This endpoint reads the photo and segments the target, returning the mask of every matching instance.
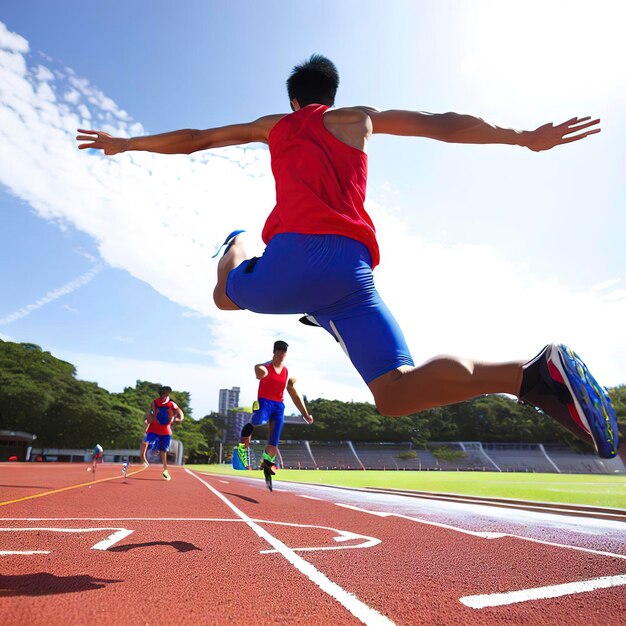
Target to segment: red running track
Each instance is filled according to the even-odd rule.
[[[281,490],[268,493],[263,484],[172,469],[172,481],[163,481],[158,468],[131,468],[125,484],[119,466],[99,466],[94,483],[83,465],[20,465],[0,465],[0,624],[84,624],[98,620],[113,624],[309,624],[317,626],[344,624],[547,624],[587,625],[626,624],[626,546],[623,554],[604,554],[501,536],[491,538],[393,515],[384,517]]]

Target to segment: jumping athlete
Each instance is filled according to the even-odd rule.
[[[306,408],[305,403],[295,387],[296,377],[289,377],[288,371],[284,363],[288,347],[286,342],[279,340],[274,343],[272,360],[264,363],[255,365],[255,376],[259,380],[258,399],[253,405],[254,411],[250,422],[245,425],[241,432],[241,440],[233,455],[233,468],[242,470],[251,469],[249,448],[254,427],[264,424],[269,423],[269,431],[268,442],[262,457],[261,466],[268,489],[272,491],[272,476],[276,474],[277,467],[276,460],[278,445],[283,426],[285,406],[283,401],[285,388],[307,424],[312,424],[314,420]]]
[[[563,344],[548,344],[533,360],[490,363],[447,355],[436,356],[416,368],[399,325],[376,292],[372,271],[380,261],[374,225],[364,208],[367,174],[367,147],[373,133],[426,138],[453,143],[518,145],[538,152],[583,139],[600,131],[598,119],[574,117],[558,125],[548,123],[528,132],[498,127],[473,116],[454,113],[435,114],[404,110],[381,110],[364,106],[333,109],[339,78],[335,65],[322,55],[315,55],[294,69],[286,82],[292,113],[268,115],[251,122],[200,130],[181,130],[150,136],[118,139],[100,131],[79,131],[80,148],[102,149],[106,155],[135,150],[169,154],[188,154],[200,150],[256,142],[268,143],[276,186],[276,205],[268,217],[262,233],[266,248],[262,257],[248,259],[238,230],[226,237],[226,251],[219,262],[214,302],[222,310],[248,309],[255,312],[273,314],[307,314],[306,321],[324,328],[340,343],[372,393],[379,412],[393,417],[462,401],[484,394],[505,393],[513,395],[550,415],[593,446],[601,457],[615,457],[618,444],[617,420],[606,391],[595,380],[579,357]]]
[[[168,385],[159,389],[159,397],[152,401],[150,407],[146,413],[145,421],[147,425],[146,434],[140,450],[141,459],[144,465],[148,465],[146,454],[148,448],[160,452],[163,468],[163,479],[171,480],[167,464],[167,453],[170,447],[172,431],[171,424],[183,422],[184,414],[177,404],[170,399],[170,394],[172,390]]]

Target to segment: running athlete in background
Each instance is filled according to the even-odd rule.
[[[596,382],[583,362],[571,349],[559,344],[548,344],[533,360],[491,363],[448,355],[437,356],[416,367],[401,329],[375,289],[372,270],[379,264],[379,251],[374,224],[364,208],[367,177],[367,145],[374,134],[429,138],[450,143],[516,145],[538,152],[580,140],[600,131],[598,119],[574,117],[558,125],[548,123],[528,132],[497,127],[475,116],[452,113],[435,114],[406,110],[379,110],[365,105],[333,109],[340,78],[333,63],[322,55],[315,55],[294,69],[286,82],[292,113],[268,115],[251,122],[199,130],[186,129],[150,136],[118,139],[100,131],[79,131],[80,148],[102,149],[107,156],[134,150],[170,154],[188,154],[200,150],[257,142],[268,143],[276,186],[276,205],[266,221],[262,235],[267,246],[262,257],[249,259],[237,230],[226,238],[227,249],[220,261],[213,301],[222,310],[247,309],[258,313],[279,314],[306,313],[308,322],[321,326],[339,342],[369,388],[380,413],[391,416],[405,415],[494,393],[509,393],[545,412],[593,446],[601,457],[612,458],[618,453],[617,419],[605,389]],[[433,272],[432,267],[402,268],[408,285],[419,281],[419,272]]]
[[[160,452],[163,468],[163,476],[165,480],[171,480],[167,465],[167,453],[170,447],[172,431],[171,424],[183,421],[184,415],[181,409],[169,398],[172,390],[168,385],[159,389],[159,397],[153,400],[145,416],[145,421],[147,425],[146,434],[140,450],[141,461],[148,466],[146,454],[148,448]]]
[[[269,431],[268,442],[262,457],[261,465],[268,488],[272,490],[272,477],[276,472],[277,467],[276,460],[278,445],[284,422],[284,416],[285,406],[283,401],[285,388],[307,424],[313,423],[313,416],[309,414],[304,401],[295,387],[296,378],[289,376],[287,368],[284,364],[288,347],[286,342],[279,340],[274,343],[272,360],[264,363],[255,365],[255,374],[259,382],[258,399],[253,406],[254,410],[251,421],[242,428],[241,435],[241,440],[233,455],[233,468],[242,470],[251,469],[249,448],[254,427],[264,424],[269,423]]]
[[[91,466],[87,468],[87,471],[93,472],[93,477],[95,480],[95,475],[97,463],[103,463],[103,448],[97,443],[92,452],[91,461]]]

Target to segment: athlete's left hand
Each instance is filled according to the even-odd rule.
[[[303,419],[309,424],[312,424],[314,421],[314,419],[312,415],[310,414],[306,414],[308,415],[303,415]]]
[[[551,149],[556,146],[580,140],[585,138],[590,135],[598,133],[602,130],[596,125],[600,122],[599,118],[588,122],[591,118],[589,116],[582,118],[576,117],[556,126],[552,123],[546,124],[533,131],[528,132],[524,145],[530,149],[537,152]],[[592,129],[581,133],[581,131],[588,128]]]

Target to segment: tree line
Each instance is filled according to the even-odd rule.
[[[0,429],[26,431],[37,435],[36,447],[89,448],[99,442],[105,449],[138,448],[145,431],[144,416],[152,400],[158,396],[159,382],[137,381],[134,387],[127,387],[120,393],[111,393],[92,382],[77,380],[75,366],[55,357],[34,344],[0,341]],[[351,440],[357,442],[412,442],[420,447],[431,441],[458,441],[567,443],[585,449],[570,433],[550,418],[505,396],[482,396],[473,400],[397,418],[383,417],[373,404],[324,399],[306,399],[309,410],[315,417],[314,425],[285,425],[282,439],[326,441]],[[225,428],[224,419],[214,412],[196,420],[192,415],[189,392],[175,390],[170,396],[184,411],[186,419],[174,428],[174,437],[182,440],[187,461],[216,460],[218,447]],[[619,419],[621,435],[626,437],[626,384],[608,390]],[[260,428],[254,435],[264,436]]]

